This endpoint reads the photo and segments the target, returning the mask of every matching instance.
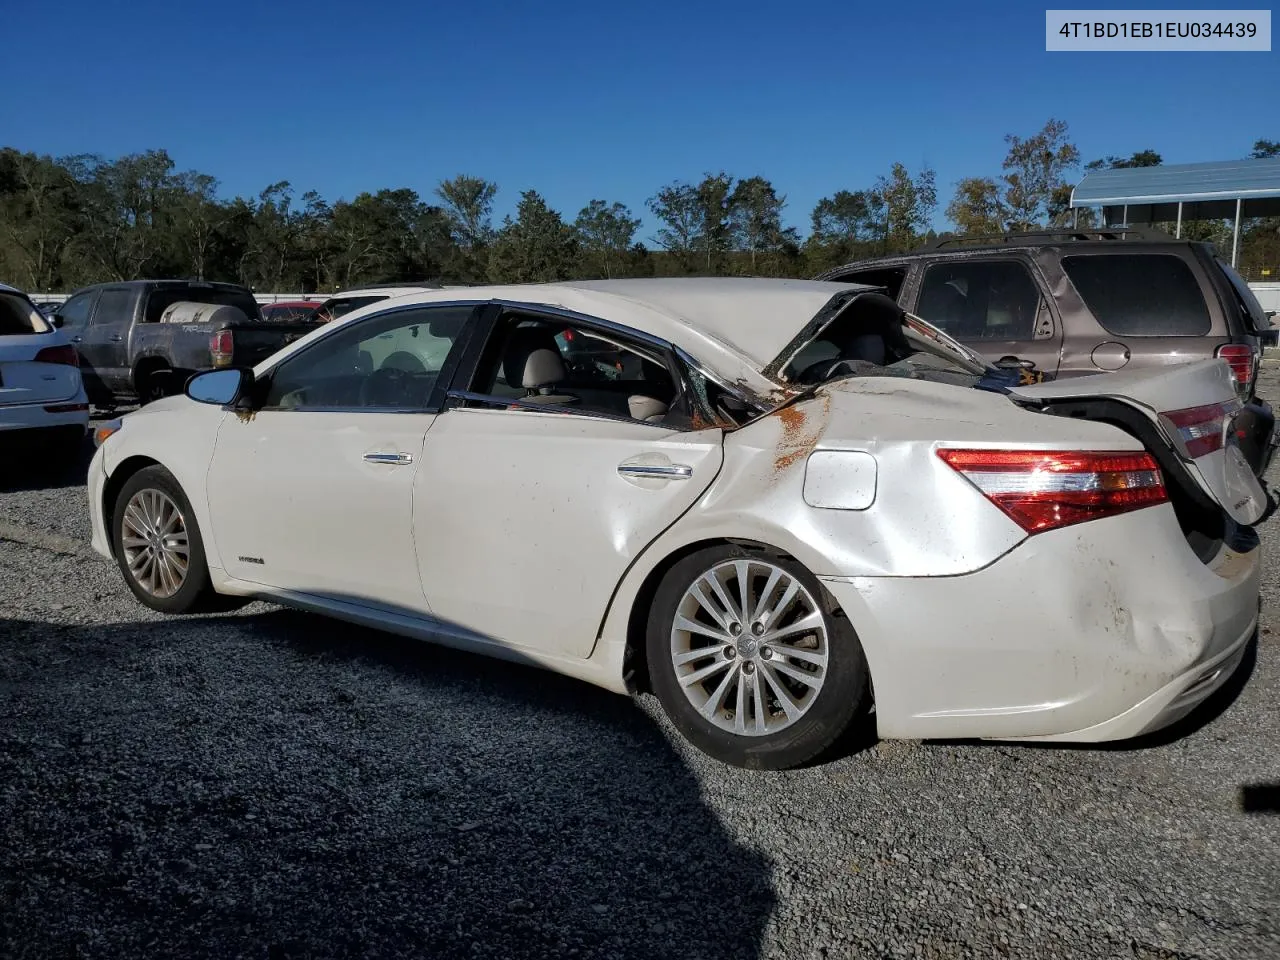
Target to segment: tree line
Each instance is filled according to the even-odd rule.
[[[213,175],[179,170],[164,149],[111,159],[95,155],[54,157],[0,147],[0,278],[33,291],[67,290],[96,281],[172,277],[235,281],[262,291],[322,292],[364,283],[430,280],[455,283],[548,281],[575,278],[693,275],[812,276],[847,261],[909,250],[937,236],[930,226],[939,203],[935,171],[896,163],[873,183],[823,196],[811,210],[807,235],[783,223],[788,199],[764,176],[737,177],[722,171],[662,185],[644,204],[657,229],[642,239],[640,218],[623,203],[592,198],[570,221],[533,189],[521,193],[514,215],[494,223],[493,207],[500,185],[465,173],[441,181],[427,198],[410,188],[384,189],[330,202],[314,191],[297,196],[289,181],[271,184],[254,197],[222,198]],[[1064,122],[1052,120],[1032,136],[1008,135],[1001,175],[961,179],[944,211],[958,235],[988,234],[1068,223],[1070,190],[1081,159]],[[1244,236],[1245,264],[1280,265],[1280,219],[1250,222]],[[1159,165],[1161,155],[1146,149],[1127,158],[1109,157],[1085,164],[1083,169]],[[1184,224],[1184,235],[1223,242],[1223,223]],[[1253,156],[1280,156],[1280,143],[1259,140]],[[1082,225],[1092,225],[1092,211],[1079,211]]]

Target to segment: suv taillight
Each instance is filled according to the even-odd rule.
[[[939,449],[938,456],[956,470],[1028,533],[1037,533],[1167,502],[1168,497],[1159,468],[1153,457],[1144,453],[959,449]]]
[[[232,362],[233,348],[233,332],[227,328],[216,332],[210,337],[210,351],[213,367],[228,366]]]
[[[74,347],[67,345],[42,348],[34,357],[34,362],[65,365],[79,367],[79,357]]]
[[[1218,348],[1215,355],[1227,363],[1238,390],[1247,391],[1253,380],[1257,357],[1254,348],[1248,345],[1228,344]]]

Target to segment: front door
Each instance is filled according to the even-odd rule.
[[[471,306],[416,306],[387,311],[338,328],[289,357],[267,374],[263,403],[252,417],[228,414],[221,425],[207,481],[210,514],[218,551],[230,576],[250,582],[350,602],[388,606],[410,614],[426,612],[413,536],[413,483],[422,467],[423,441],[434,424],[445,393],[440,378],[473,310]]]
[[[558,655],[589,657],[610,599],[628,567],[650,543],[700,499],[722,464],[722,432],[718,429],[686,430],[664,418],[674,399],[674,380],[660,350],[572,323],[521,320],[518,315],[501,320],[490,343],[488,371],[482,361],[466,403],[439,416],[425,443],[421,470],[415,479],[414,526],[424,587],[434,617],[494,640]]]
[[[1044,297],[1028,264],[1020,259],[937,260],[925,266],[914,312],[992,362],[1006,360],[1032,364],[1050,378],[1058,373],[1062,335],[1050,302]]]

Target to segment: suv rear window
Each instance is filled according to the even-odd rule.
[[[1202,290],[1188,265],[1180,257],[1163,254],[1108,254],[1062,257],[1063,268],[1089,309],[1102,327],[1113,335],[1137,337],[1154,336],[1203,336],[1211,331],[1211,320]]]
[[[51,328],[41,313],[23,296],[0,292],[0,335],[24,335],[46,332]]]
[[[193,285],[192,286],[174,287],[166,286],[152,291],[148,299],[144,321],[149,323],[158,322],[166,309],[174,303],[183,302],[205,303],[215,305],[227,305],[236,307],[242,311],[250,321],[259,320],[261,315],[256,301],[251,292]]]

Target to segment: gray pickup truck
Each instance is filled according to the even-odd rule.
[[[53,315],[54,325],[63,328],[79,354],[81,371],[90,401],[96,406],[109,407],[137,400],[143,403],[182,391],[187,377],[196,371],[225,366],[252,366],[319,325],[307,322],[271,323],[264,321],[250,289],[233,284],[176,280],[140,280],[93,285],[76,291]],[[206,312],[191,307],[205,303],[211,308]]]

